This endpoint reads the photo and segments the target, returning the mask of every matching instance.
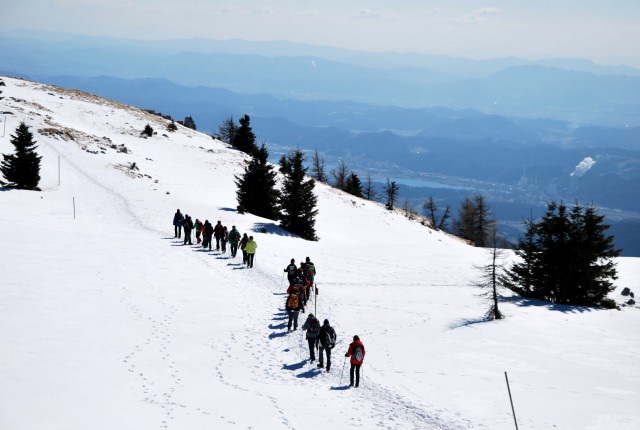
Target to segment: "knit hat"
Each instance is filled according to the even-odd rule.
[[[325,319],[323,323],[323,325],[329,325],[329,320],[327,319]]]

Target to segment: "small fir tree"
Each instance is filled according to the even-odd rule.
[[[177,125],[176,125],[174,120],[170,120],[172,121],[167,125],[167,129],[169,132],[173,132],[177,131]]]
[[[264,143],[263,143],[260,149],[256,150],[250,161],[246,162],[245,170],[242,176],[236,176],[237,193],[236,191],[238,205],[237,210],[241,213],[249,212],[255,215],[274,220],[278,218],[278,212],[277,203],[279,194],[275,187],[276,183],[276,173],[272,164],[268,163],[268,152]]]
[[[152,137],[154,132],[154,129],[149,125],[151,124],[146,124],[146,125],[143,130],[142,134],[148,136],[148,137]]]
[[[439,209],[432,195],[429,198],[424,202],[422,207],[431,223],[432,228],[436,230],[440,230],[446,228],[447,222],[450,217],[450,206],[448,205],[446,206],[444,211],[441,216],[438,215]]]
[[[258,149],[255,143],[255,135],[252,130],[250,123],[250,117],[246,114],[239,120],[240,126],[236,131],[233,137],[232,145],[239,150],[248,154],[251,155]]]
[[[363,187],[363,197],[367,199],[368,200],[375,200],[377,197],[377,193],[374,188],[373,183],[370,172],[367,172],[367,178],[365,183]]]
[[[485,315],[488,320],[501,319],[505,318],[499,309],[498,290],[501,284],[504,254],[497,247],[497,237],[495,224],[494,222],[490,236],[490,242],[491,246],[489,250],[490,254],[490,262],[483,266],[477,268],[480,273],[480,278],[477,285],[484,290],[483,296],[489,298],[490,305],[489,309]]]
[[[281,226],[288,231],[294,233],[307,240],[317,240],[315,229],[315,222],[317,199],[314,193],[315,181],[311,178],[305,180],[307,168],[304,167],[304,154],[299,148],[280,158],[280,171],[284,176],[282,191],[280,195],[279,204],[281,209],[280,216]]]
[[[183,124],[184,126],[189,128],[193,130],[197,130],[196,124],[195,122],[191,116],[186,116],[183,122]]]
[[[37,147],[29,128],[24,122],[21,122],[15,131],[15,135],[11,135],[11,142],[15,148],[15,154],[3,154],[3,160],[0,165],[0,169],[9,186],[20,189],[35,190],[39,190],[38,186],[40,179],[39,173],[41,156],[38,155],[36,151]]]
[[[346,181],[345,187],[345,191],[348,193],[361,198],[363,197],[362,190],[362,185],[360,180],[358,176],[353,172],[351,172],[348,177]]]

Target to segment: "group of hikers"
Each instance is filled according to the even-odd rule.
[[[216,251],[220,251],[224,254],[227,250],[227,244],[229,244],[231,258],[235,258],[239,249],[243,252],[243,263],[249,268],[253,267],[257,244],[254,240],[253,236],[248,236],[245,232],[242,236],[234,224],[229,231],[226,225],[224,227],[219,219],[214,227],[207,219],[203,222],[196,218],[194,222],[188,214],[183,215],[179,208],[174,215],[173,221],[174,229],[174,238],[182,239],[182,233],[184,229],[184,236],[183,245],[193,245],[191,235],[192,231],[195,230],[196,245],[202,244],[204,249],[212,250],[212,242],[215,237]]]
[[[238,249],[243,252],[243,262],[248,268],[252,268],[257,247],[253,237],[246,234],[241,235],[234,224],[230,230],[218,220],[214,227],[207,219],[203,222],[196,218],[194,222],[188,214],[184,214],[178,209],[174,215],[173,221],[174,229],[174,238],[181,239],[184,229],[184,236],[183,245],[192,245],[191,232],[195,230],[196,243],[211,251],[214,237],[216,242],[216,251],[220,251],[224,254],[229,243],[231,257],[235,259]],[[288,317],[288,332],[297,331],[299,312],[305,313],[305,308],[311,296],[317,293],[315,283],[316,267],[307,256],[298,268],[293,257],[285,270],[289,282],[285,307]],[[327,319],[321,324],[314,314],[309,313],[301,328],[306,332],[306,337],[309,347],[310,363],[314,363],[316,359],[316,349],[318,349],[318,368],[325,369],[329,373],[331,366],[331,351],[335,347],[337,339],[336,332]],[[359,388],[360,376],[360,368],[363,362],[365,351],[364,346],[356,334],[344,357],[350,357],[350,386]],[[326,369],[323,359],[326,354]]]
[[[297,330],[299,313],[305,313],[305,308],[312,293],[316,295],[317,291],[314,283],[316,272],[315,266],[308,256],[297,268],[294,258],[290,259],[290,264],[285,267],[284,271],[287,275],[289,285],[287,289],[287,296],[285,307],[288,317],[287,327],[289,332]],[[331,367],[331,351],[336,346],[337,336],[328,319],[324,319],[322,326],[313,313],[309,313],[301,328],[305,331],[309,349],[309,357],[310,363],[314,363],[316,359],[316,349],[318,349],[318,361],[317,368],[325,368],[323,359],[326,354],[326,371],[329,372]],[[363,362],[365,351],[364,346],[356,334],[344,357],[350,357],[350,386],[359,388],[360,376],[360,368]]]

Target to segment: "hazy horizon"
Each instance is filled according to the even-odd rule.
[[[545,0],[530,4],[514,4],[505,0],[482,2],[474,0],[460,0],[453,4],[441,0],[405,1],[390,5],[381,1],[357,1],[347,4],[333,0],[325,1],[319,7],[308,1],[286,0],[273,4],[247,0],[227,4],[202,0],[190,0],[178,3],[165,0],[139,0],[132,4],[123,0],[9,0],[3,2],[0,29],[5,31],[18,29],[61,32],[129,39],[160,40],[200,38],[213,40],[284,41],[370,52],[392,52],[456,56],[477,59],[517,57],[529,60],[548,58],[583,58],[602,64],[622,64],[640,68],[640,29],[637,25],[640,17],[640,2],[632,0],[615,0],[606,4],[590,0],[566,0],[561,3]]]

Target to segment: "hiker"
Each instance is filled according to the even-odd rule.
[[[350,386],[354,387],[354,370],[355,372],[355,385],[356,389],[359,385],[360,373],[360,368],[363,362],[365,354],[365,350],[364,346],[360,340],[358,335],[353,336],[353,342],[350,344],[347,352],[344,357],[351,357],[350,360],[351,367],[350,368]]]
[[[252,268],[254,263],[254,259],[257,248],[257,243],[254,241],[253,236],[249,236],[249,238],[245,246],[245,248],[247,255],[247,263],[246,263],[248,268]]]
[[[206,248],[208,247],[208,250],[211,251],[212,247],[212,238],[214,231],[214,227],[210,224],[208,220],[205,220],[205,222],[203,230],[203,247]]]
[[[287,277],[290,285],[294,284],[293,283],[293,280],[296,276],[297,271],[297,267],[295,263],[295,259],[292,258],[289,265],[284,269],[284,272],[287,272]]]
[[[175,212],[173,220],[174,230],[174,238],[181,238],[181,233],[184,220],[184,218],[179,209],[178,209],[176,213]]]
[[[294,283],[289,286],[287,290],[287,294],[294,294],[298,295],[300,304],[300,310],[304,313],[305,313],[304,302],[304,290],[302,286],[302,285],[295,283],[294,279]]]
[[[235,258],[237,254],[238,246],[239,242],[241,238],[239,231],[237,230],[235,225],[234,225],[229,233],[229,238],[231,257]]]
[[[199,219],[196,218],[194,225],[195,233],[197,244],[200,244],[201,242],[201,236],[203,224],[202,223]]]
[[[247,258],[246,245],[249,239],[246,233],[244,233],[240,242],[240,249],[242,250],[243,256],[243,264],[246,264],[247,262]]]
[[[310,355],[310,363],[313,363],[315,360],[315,352],[316,346],[318,342],[318,337],[321,327],[319,322],[317,318],[311,313],[310,313],[302,327],[303,330],[307,330],[306,337],[308,343]]]
[[[216,240],[216,251],[220,251],[220,242],[222,235],[223,231],[223,227],[220,220],[218,220],[217,223],[214,228],[214,236]]]
[[[191,236],[191,230],[193,229],[194,225],[191,218],[188,214],[186,214],[183,222],[184,234],[185,235],[183,245],[187,244],[192,245]]]
[[[304,269],[308,276],[310,276],[313,283],[316,273],[316,269],[314,263],[310,262],[310,257],[307,256],[305,260]]]
[[[293,322],[293,331],[297,330],[298,324],[298,319],[301,303],[299,297],[296,293],[292,293],[287,296],[285,303],[285,309],[287,313],[288,317],[288,330],[290,333],[292,324]]]
[[[228,237],[229,233],[227,227],[225,226],[224,225],[223,230],[221,236],[221,246],[222,250],[221,251],[223,254],[226,253],[226,245],[228,241]]]
[[[330,325],[328,319],[325,319],[321,328],[318,336],[319,342],[319,358],[318,368],[324,368],[323,361],[323,351],[327,352],[326,353],[326,371],[329,372],[331,365],[331,351],[335,346],[337,338],[335,330]]]

